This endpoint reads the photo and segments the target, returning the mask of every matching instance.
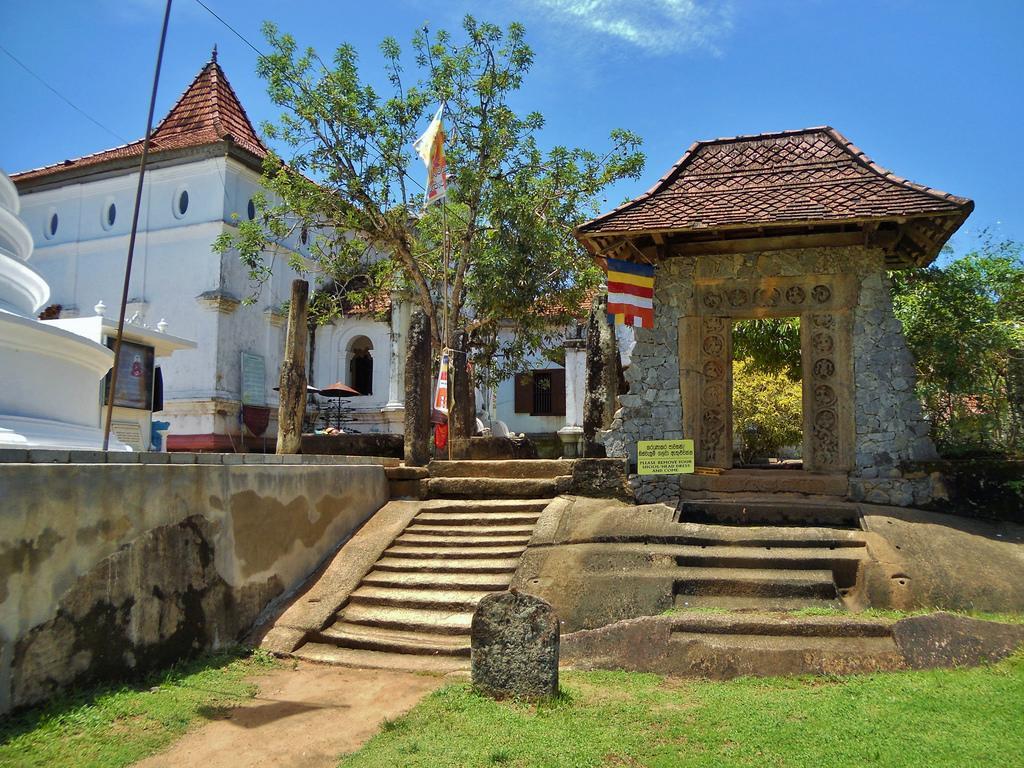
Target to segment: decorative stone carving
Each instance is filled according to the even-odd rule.
[[[718,292],[712,291],[707,291],[704,295],[703,302],[706,307],[710,309],[718,309],[722,303],[722,297]]]
[[[805,300],[806,296],[806,292],[801,286],[795,285],[788,288],[785,295],[788,303],[795,305],[801,305]]]
[[[724,340],[719,336],[714,335],[710,336],[706,336],[703,342],[703,349],[708,355],[715,356],[720,355],[724,348]]]
[[[822,283],[814,286],[811,293],[812,297],[817,303],[822,304],[828,301],[832,297],[832,292],[830,288]]]
[[[754,302],[756,306],[763,307],[774,307],[778,305],[781,297],[780,291],[776,288],[758,288],[754,293]]]
[[[749,293],[744,289],[738,288],[727,290],[726,295],[729,303],[732,307],[737,308],[745,306],[749,300]]]
[[[835,365],[832,360],[825,358],[820,358],[815,361],[812,369],[812,373],[816,379],[829,379],[835,374]]]

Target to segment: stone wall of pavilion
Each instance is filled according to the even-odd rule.
[[[636,344],[626,378],[631,390],[619,398],[619,407],[609,430],[598,435],[609,456],[626,457],[635,462],[637,441],[689,437],[683,425],[693,423],[697,416],[684,413],[684,395],[680,387],[680,376],[701,375],[699,371],[680,371],[680,320],[698,316],[698,280],[735,280],[744,284],[763,279],[784,286],[787,278],[813,277],[836,292],[854,280],[846,315],[852,323],[852,435],[847,436],[851,499],[905,505],[926,503],[932,496],[932,479],[906,469],[903,464],[935,456],[914,390],[913,362],[894,311],[882,251],[864,247],[824,247],[743,254],[671,257],[657,264],[654,301],[655,328],[636,330]],[[640,503],[671,500],[680,496],[677,476],[630,477]],[[786,314],[819,318],[831,316],[812,311],[808,291],[796,290],[774,294],[780,313],[785,302],[793,300]],[[805,432],[813,428],[809,414],[805,414]],[[756,300],[752,292],[745,293],[747,305]]]

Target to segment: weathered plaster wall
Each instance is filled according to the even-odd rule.
[[[698,404],[685,399],[679,382],[703,376],[698,353],[680,361],[680,332],[685,346],[692,333],[692,349],[699,347],[701,326],[695,298],[698,286],[733,281],[738,290],[725,292],[725,301],[734,302],[737,316],[784,316],[826,311],[853,318],[852,343],[853,367],[852,444],[841,453],[852,452],[850,494],[856,500],[905,505],[926,503],[933,496],[934,478],[901,469],[901,464],[929,458],[935,455],[914,389],[913,363],[899,324],[892,311],[891,284],[886,274],[882,250],[863,247],[823,247],[742,254],[672,257],[656,264],[653,329],[635,329],[636,343],[626,375],[631,391],[618,399],[620,407],[609,430],[598,435],[609,456],[624,457],[635,463],[638,440],[690,437],[698,433]],[[668,500],[680,495],[676,477],[630,478],[641,504]],[[807,276],[827,286],[837,309],[812,310],[805,289],[783,295],[773,286],[787,287],[792,279]],[[758,305],[757,281],[768,287]]]
[[[0,711],[43,699],[66,685],[139,672],[168,663],[195,650],[220,646],[237,640],[272,599],[294,588],[388,499],[388,488],[382,465],[315,466],[88,464],[0,464]]]

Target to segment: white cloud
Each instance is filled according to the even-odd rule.
[[[591,30],[619,39],[652,53],[663,54],[692,49],[702,49],[718,54],[720,50],[717,43],[732,29],[733,10],[730,3],[711,0],[528,0],[537,6],[548,9],[553,16],[567,22],[580,23]]]

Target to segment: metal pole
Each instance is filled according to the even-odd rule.
[[[114,351],[114,357],[109,390],[102,449],[108,450],[116,388],[127,302],[129,297],[131,272],[140,211],[144,177],[148,155],[160,72],[169,22],[172,0],[167,0],[159,44],[145,136],[144,140],[129,243]]]

